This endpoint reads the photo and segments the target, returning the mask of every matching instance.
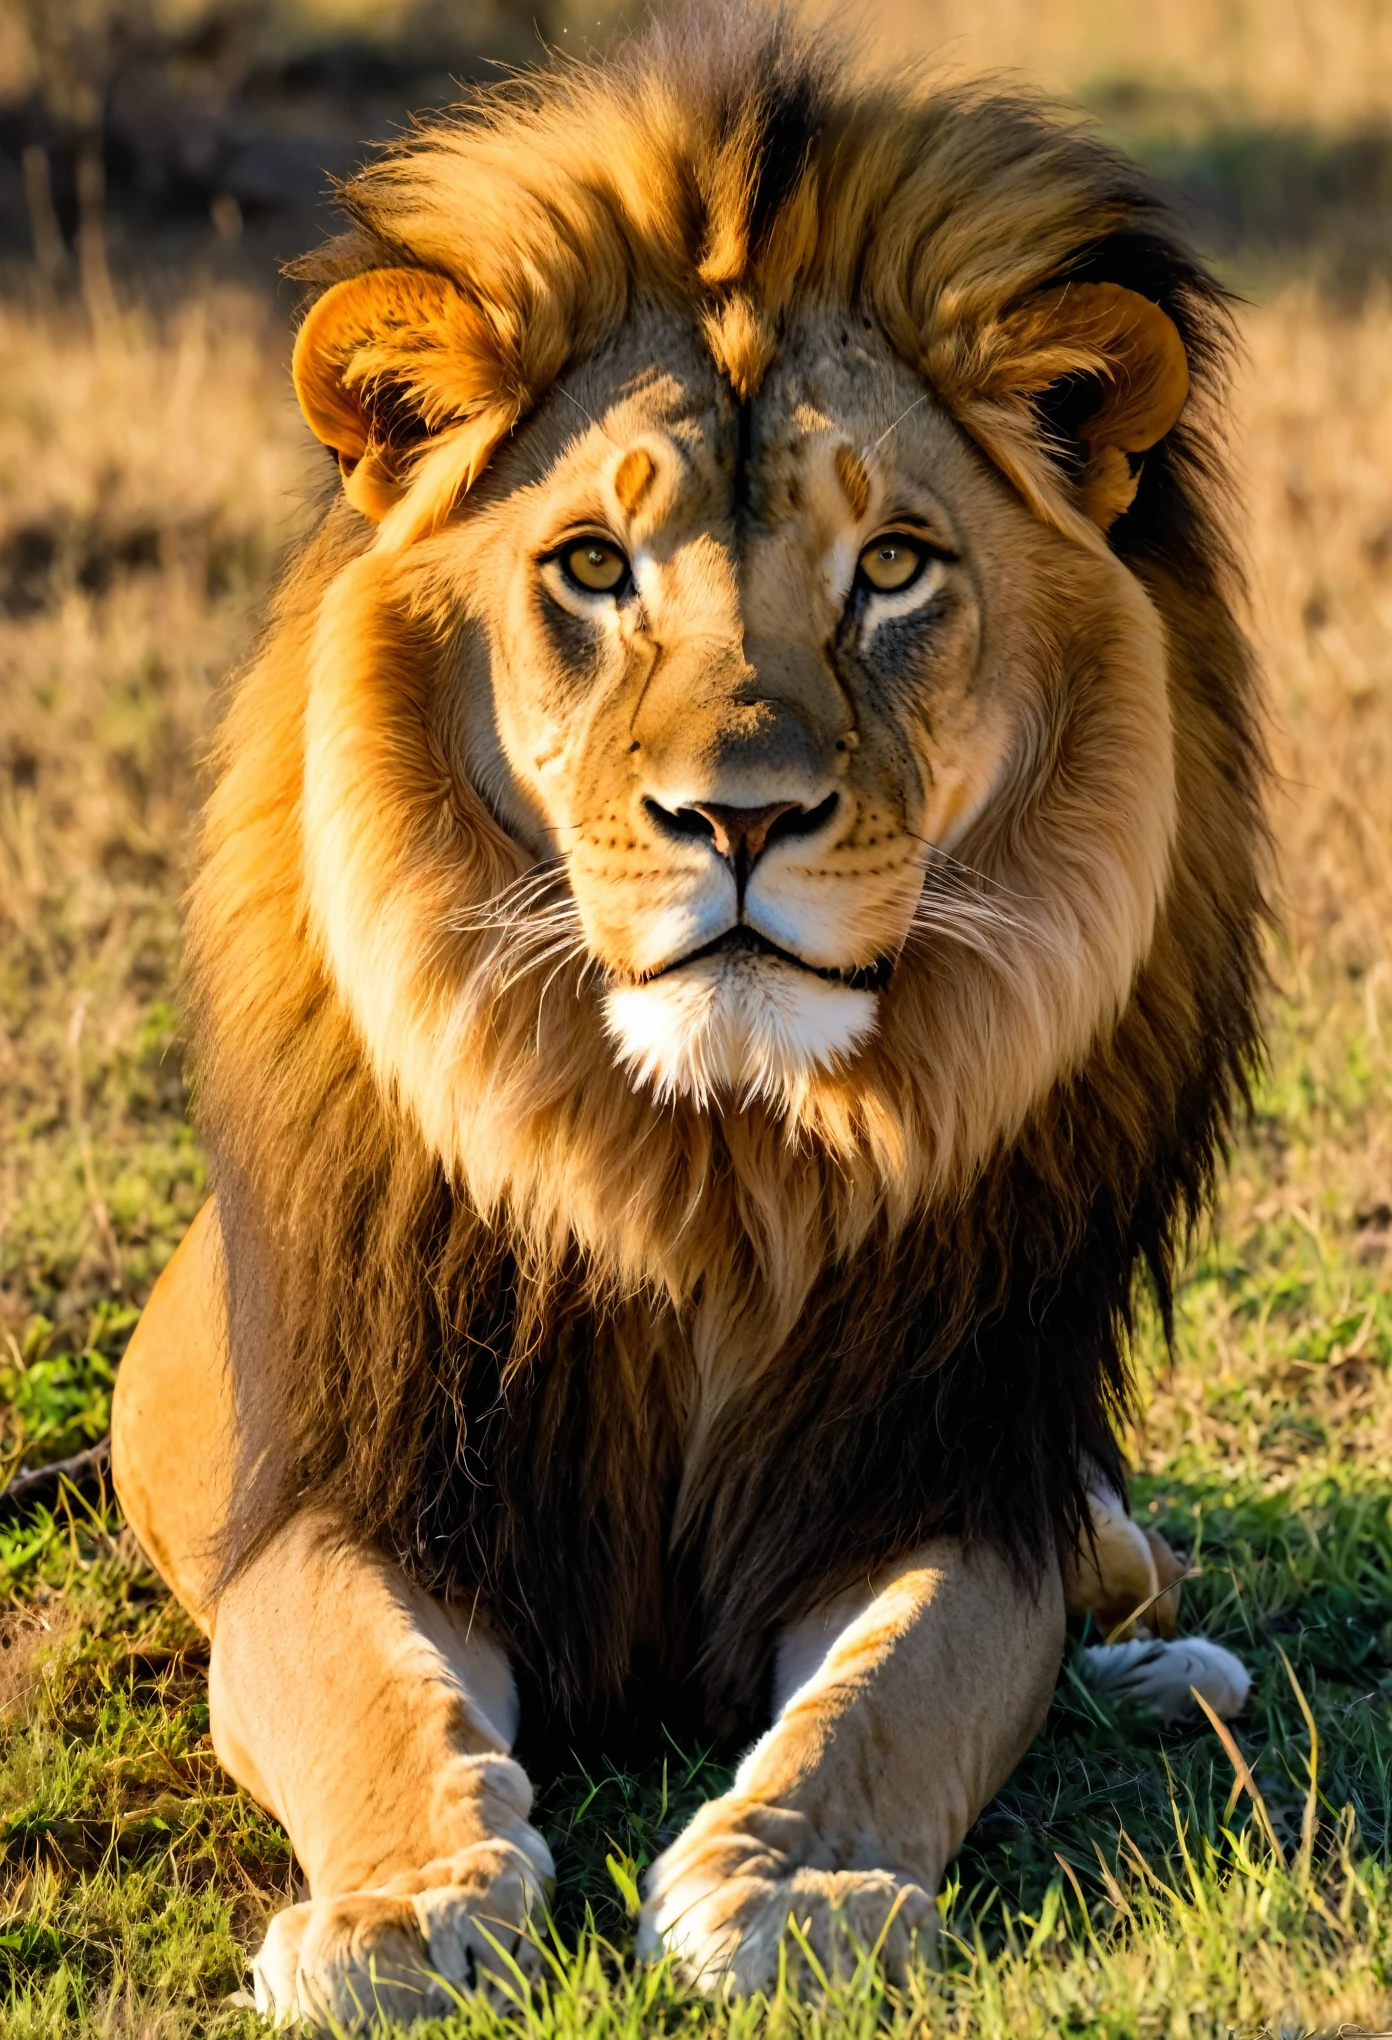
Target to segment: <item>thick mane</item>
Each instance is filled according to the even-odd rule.
[[[646,302],[685,309],[740,398],[755,391],[797,306],[822,303],[874,322],[1040,517],[1085,545],[1111,544],[1156,604],[1169,654],[1179,804],[1169,890],[1135,986],[1045,1089],[1005,1111],[994,1094],[992,963],[929,944],[897,993],[898,1036],[817,1093],[796,1129],[763,1103],[712,1113],[634,1093],[614,1068],[597,1025],[538,1056],[535,981],[473,1051],[466,1153],[447,1154],[366,1049],[311,926],[303,869],[305,717],[315,622],[328,589],[368,551],[372,527],[338,500],[290,574],[225,725],[190,918],[198,1116],[213,1155],[230,1272],[234,1374],[258,1452],[227,1558],[233,1565],[305,1498],[339,1509],[436,1589],[482,1594],[537,1683],[566,1706],[615,1694],[636,1662],[677,1677],[697,1660],[706,1719],[729,1728],[756,1703],[777,1623],[940,1529],[996,1539],[1027,1569],[1078,1528],[1084,1454],[1121,1479],[1113,1428],[1128,1399],[1125,1351],[1133,1277],[1147,1265],[1165,1308],[1183,1228],[1202,1209],[1258,1037],[1262,759],[1250,658],[1234,616],[1221,428],[1230,332],[1223,299],[1138,171],[1084,132],[998,91],[857,80],[831,47],[779,15],[713,8],[658,21],[603,67],[567,66],[523,78],[413,132],[343,191],[351,231],[300,267],[320,286],[388,265],[451,277],[488,342],[495,373],[451,380],[448,356],[381,360],[364,386],[386,437],[421,464],[396,541],[430,528],[495,443]],[[1195,391],[1179,426],[1145,459],[1134,504],[1102,540],[1078,511],[1069,435],[1080,370],[1052,359],[1019,310],[1044,288],[1116,282],[1162,306],[1182,335]],[[477,905],[518,877],[527,862],[469,788],[449,794]],[[392,644],[404,696],[428,688],[429,645]]]

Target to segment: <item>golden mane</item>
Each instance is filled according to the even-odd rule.
[[[352,230],[300,267],[324,288],[384,267],[422,272],[421,302],[445,306],[399,341],[355,342],[334,401],[361,406],[361,459],[381,525],[338,500],[282,586],[258,660],[242,678],[224,729],[189,928],[198,1112],[214,1158],[228,1253],[237,1392],[274,1412],[284,1456],[251,1469],[232,1564],[303,1494],[325,1497],[437,1587],[486,1592],[526,1665],[563,1700],[616,1688],[640,1644],[680,1671],[699,1609],[709,1719],[731,1721],[756,1691],[773,1627],[835,1586],[947,1525],[998,1538],[1022,1560],[1078,1527],[1080,1454],[1114,1469],[1132,1273],[1147,1262],[1166,1302],[1177,1235],[1202,1203],[1258,1033],[1262,754],[1223,518],[1221,421],[1230,333],[1222,297],[1133,166],[1031,103],[986,89],[866,81],[783,15],[713,9],[659,21],[604,66],[566,66],[525,77],[415,131],[342,191]],[[501,439],[646,302],[683,309],[742,399],[757,388],[796,306],[827,303],[876,325],[1041,518],[1088,548],[1112,544],[1159,610],[1169,650],[1178,804],[1168,892],[1142,967],[1037,1088],[1003,1110],[983,1048],[1007,1022],[989,959],[908,970],[879,1061],[825,1078],[795,1127],[761,1104],[714,1113],[634,1092],[594,1026],[541,1035],[526,984],[468,1038],[462,1152],[447,1152],[390,1070],[375,1067],[312,925],[304,874],[305,709],[318,640],[329,629],[394,773],[382,796],[405,831],[446,833],[465,904],[487,901],[527,863],[472,789],[455,784],[419,734],[434,649],[450,626],[393,600],[395,562],[446,519]],[[1193,393],[1180,425],[1138,465],[1124,438],[1098,451],[1078,427],[1078,390],[1116,367],[1104,285],[1159,304],[1182,336]],[[1027,987],[1012,994],[1009,1026],[1031,1026]],[[1028,839],[1023,809],[1002,829]]]

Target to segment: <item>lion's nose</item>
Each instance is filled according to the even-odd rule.
[[[770,843],[816,833],[831,819],[840,797],[834,792],[813,808],[791,800],[744,808],[713,802],[696,802],[669,811],[650,798],[644,803],[654,824],[671,836],[708,841],[718,854],[728,861],[741,881]]]

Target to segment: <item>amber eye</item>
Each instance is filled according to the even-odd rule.
[[[859,554],[858,576],[865,585],[878,592],[898,592],[908,587],[921,571],[930,553],[923,543],[900,533],[889,533],[876,538]]]
[[[630,572],[629,563],[623,552],[609,540],[598,537],[585,537],[565,548],[560,556],[563,569],[569,579],[581,590],[587,593],[611,594],[617,592],[628,579]]]

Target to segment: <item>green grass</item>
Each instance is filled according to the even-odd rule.
[[[1210,1731],[1114,1719],[1067,1673],[1044,1735],[976,1832],[940,1905],[945,1927],[940,1963],[894,1997],[868,1973],[821,2003],[781,1995],[768,2005],[706,2009],[626,1959],[626,1893],[663,1834],[719,1776],[674,1749],[659,1770],[556,1780],[539,1814],[562,1866],[549,1972],[508,2018],[471,2003],[448,2026],[466,2032],[867,2031],[883,2019],[896,2031],[1107,2034],[1304,2030],[1383,1999],[1392,1947],[1384,1853],[1388,1812],[1387,1676],[1380,1659],[1392,1541],[1384,1500],[1326,1478],[1294,1507],[1262,1494],[1207,1497],[1203,1612],[1253,1655],[1258,1697],[1242,1736],[1285,1864],[1244,1804],[1230,1813],[1231,1767]],[[10,1674],[15,1693],[1,1774],[10,1906],[0,1936],[8,2000],[5,2031],[49,2034],[122,2028],[231,2033],[253,2022],[223,2002],[242,1985],[242,1946],[289,1886],[290,1863],[279,1832],[221,1777],[208,1745],[200,1642],[99,1516],[73,1510],[6,1539],[5,1561],[27,1611],[60,1610],[68,1631]],[[1284,1646],[1318,1723],[1322,1758],[1312,1848],[1302,1848],[1310,1740],[1277,1646]]]
[[[607,1768],[549,1781],[538,1812],[560,1867],[546,1977],[507,2016],[470,2003],[448,2026],[459,2033],[854,2032],[1129,2035],[1334,2030],[1345,2018],[1375,2024],[1392,1998],[1392,1896],[1385,1867],[1392,1835],[1392,1508],[1376,1432],[1392,1354],[1392,1302],[1382,1270],[1359,1258],[1357,1226],[1345,1242],[1322,1240],[1301,1222],[1266,1217],[1238,1240],[1220,1231],[1196,1258],[1181,1299],[1179,1348],[1172,1367],[1148,1329],[1141,1356],[1154,1385],[1153,1425],[1183,1434],[1137,1482],[1137,1510],[1190,1550],[1199,1573],[1186,1589],[1185,1623],[1234,1645],[1255,1671],[1255,1703],[1237,1733],[1263,1802],[1232,1801],[1233,1764],[1205,1722],[1163,1730],[1142,1715],[1110,1713],[1068,1667],[1043,1735],[972,1834],[940,1906],[945,1929],[939,1962],[895,1996],[868,1973],[821,2002],[784,1993],[765,2006],[706,2008],[628,1957],[633,1886],[663,1839],[724,1776],[698,1753],[672,1747],[663,1763],[630,1775],[616,1749]],[[144,1568],[113,1515],[72,1502],[0,1534],[8,1609],[0,1667],[4,1909],[0,1924],[0,2030],[21,2034],[242,2031],[256,2021],[227,2000],[244,1988],[245,1951],[292,1888],[292,1864],[279,1830],[222,1776],[208,1742],[204,1642]],[[94,1311],[83,1351],[49,1358],[50,1322],[36,1316],[26,1359],[7,1380],[16,1422],[48,1458],[100,1426],[127,1310]],[[1376,1107],[1371,1076],[1352,1055],[1331,1087],[1309,1078],[1297,1012],[1286,1008],[1275,1068],[1233,1172],[1257,1170],[1274,1124],[1291,1140]],[[1333,1422],[1323,1398],[1361,1369],[1360,1414]],[[1295,1681],[1318,1728],[1318,1787],[1311,1798],[1309,1733]]]
[[[1254,1701],[1236,1736],[1261,1800],[1257,1810],[1210,1726],[1112,1714],[1066,1667],[1045,1731],[970,1837],[943,1897],[940,1958],[894,1995],[868,1970],[837,1991],[712,2008],[631,1959],[631,1899],[644,1865],[723,1773],[694,1749],[632,1774],[616,1748],[606,1769],[547,1781],[537,1815],[558,1859],[554,1930],[543,1980],[510,2011],[466,2004],[449,2029],[550,2040],[648,2034],[1106,2036],[1288,2035],[1392,2026],[1392,1281],[1392,1052],[1378,1019],[1388,971],[1386,859],[1361,817],[1392,812],[1392,758],[1381,725],[1360,720],[1373,675],[1392,673],[1392,617],[1358,533],[1392,528],[1392,500],[1357,495],[1368,418],[1341,395],[1391,355],[1392,313],[1352,333],[1296,306],[1257,334],[1275,359],[1328,342],[1330,378],[1302,414],[1273,373],[1258,379],[1257,450],[1298,448],[1302,496],[1259,470],[1257,556],[1295,618],[1272,641],[1277,700],[1301,774],[1276,817],[1289,853],[1291,938],[1273,957],[1272,1063],[1232,1162],[1216,1227],[1199,1243],[1180,1297],[1174,1357],[1145,1323],[1137,1352],[1150,1406],[1134,1450],[1137,1510],[1193,1555],[1183,1623],[1235,1647],[1254,1670]],[[10,317],[0,415],[0,544],[22,522],[174,532],[155,564],[90,595],[60,561],[37,607],[0,625],[0,1192],[0,1468],[65,1457],[104,1429],[115,1368],[141,1302],[204,1194],[203,1163],[188,1131],[174,998],[180,894],[214,683],[244,646],[279,541],[294,524],[304,448],[261,314],[223,305],[204,320],[102,340]],[[238,1996],[266,1918],[295,1888],[284,1836],[221,1772],[209,1742],[203,1641],[150,1575],[113,1512],[70,1501],[0,1531],[0,2036],[233,2034],[257,2029]],[[184,405],[181,429],[138,444],[130,423],[169,407]],[[1330,588],[1321,636],[1298,623],[1310,577]],[[43,394],[57,384],[84,393],[86,433]],[[1324,458],[1354,529],[1320,509]],[[1332,627],[1355,649],[1344,670],[1327,650]]]

